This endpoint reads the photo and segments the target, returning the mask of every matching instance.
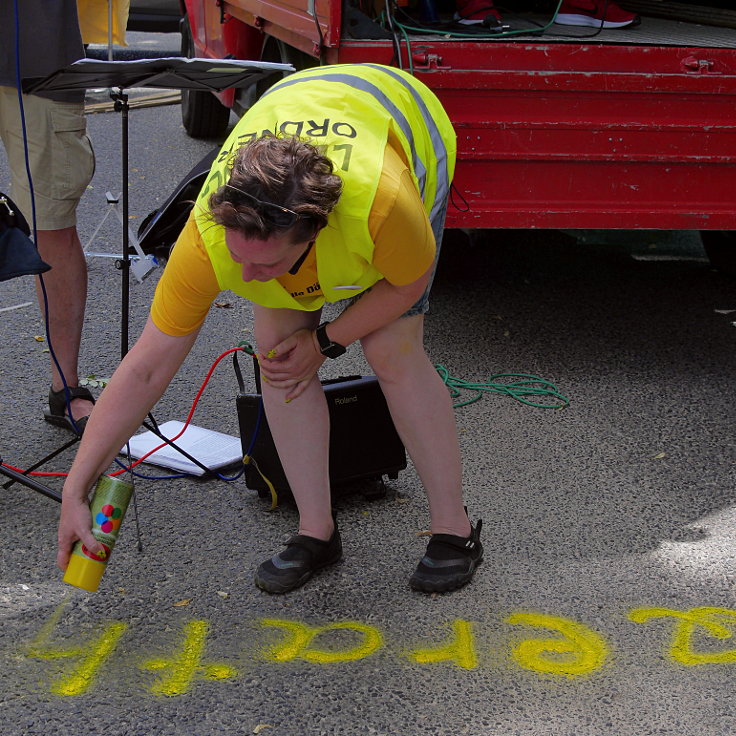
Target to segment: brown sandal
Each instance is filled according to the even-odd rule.
[[[49,410],[44,412],[44,418],[49,423],[69,430],[80,436],[83,434],[88,418],[87,416],[73,421],[67,411],[67,390],[69,405],[73,399],[81,399],[95,403],[95,398],[86,387],[73,387],[63,388],[58,391],[50,390],[49,395]]]

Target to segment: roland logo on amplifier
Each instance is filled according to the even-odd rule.
[[[352,403],[358,401],[358,395],[356,394],[351,396],[336,396],[334,399],[334,404],[338,405],[342,405]]]
[[[347,487],[363,480],[370,485],[382,480],[383,475],[394,478],[407,466],[406,452],[392,421],[385,398],[375,376],[349,376],[322,381],[330,418],[330,479],[332,488]],[[278,492],[288,491],[289,487],[274,445],[267,419],[263,411],[260,393],[246,394],[242,385],[236,400],[243,454],[250,454]],[[247,486],[267,498],[271,496],[269,488],[258,471],[249,462],[244,471]]]

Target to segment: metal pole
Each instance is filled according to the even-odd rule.
[[[121,259],[117,261],[116,266],[122,271],[121,316],[121,360],[127,354],[129,342],[129,286],[130,280],[129,231],[128,227],[129,215],[128,188],[129,184],[128,161],[128,96],[121,91],[111,93],[115,103],[115,110],[122,112],[122,189],[123,251]]]
[[[122,116],[123,139],[122,146],[123,175],[122,182],[123,240],[123,256],[125,265],[123,273],[123,288],[124,292],[123,307],[124,330],[121,336],[121,358],[124,358],[128,351],[129,339],[128,335],[129,327],[129,293],[130,271],[129,238],[129,204],[128,189],[129,185],[128,132],[128,96],[123,93],[122,98],[123,103]]]
[[[108,0],[108,61],[112,61],[113,59],[113,0]]]
[[[0,472],[13,480],[26,486],[60,503],[62,499],[61,493],[42,484],[34,479],[12,470],[0,462]]]

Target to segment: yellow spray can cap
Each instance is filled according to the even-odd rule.
[[[98,562],[81,556],[76,554],[72,554],[69,561],[63,580],[64,582],[90,592],[96,592],[98,588],[106,567],[104,563]]]

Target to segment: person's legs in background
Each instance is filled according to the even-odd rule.
[[[78,387],[78,360],[85,310],[87,290],[87,268],[83,249],[75,226],[58,230],[38,230],[37,243],[40,257],[53,268],[42,276],[48,303],[48,320],[49,338],[68,387],[73,388]],[[71,402],[72,417],[77,421],[91,413],[93,403],[83,398],[73,398]],[[51,363],[52,379],[51,392],[63,391],[63,382],[56,365],[52,359]],[[38,277],[36,287],[39,305],[43,317],[45,310],[45,303]]]
[[[460,24],[469,26],[478,25],[489,27],[499,26],[501,22],[501,15],[494,5],[493,0],[456,0],[456,11],[454,15],[454,20]]]
[[[555,19],[555,23],[563,25],[579,26],[608,29],[629,27],[638,25],[640,21],[639,16],[623,9],[614,0],[564,0]]]
[[[87,295],[87,267],[76,225],[77,206],[94,173],[94,154],[86,132],[83,103],[58,102],[32,95],[23,95],[25,136],[21,119],[17,91],[10,87],[0,87],[0,133],[7,152],[12,175],[11,195],[36,233],[39,254],[53,268],[43,276],[48,302],[49,339],[68,387],[81,396],[71,399],[72,416],[81,432],[84,426],[83,418],[91,414],[93,399],[88,390],[79,388],[78,361]],[[51,358],[51,393],[58,392],[55,403],[52,394],[46,418],[56,424],[73,428],[65,419],[66,407],[62,377]],[[29,164],[33,186],[33,200],[28,183],[24,139],[27,139]],[[39,280],[37,280],[37,293],[42,316],[45,308]],[[35,202],[35,224],[33,207]]]
[[[623,9],[613,0],[563,0],[554,22],[561,25],[610,28],[620,28],[638,25],[640,21],[639,16]],[[502,14],[494,5],[493,0],[456,0],[456,12],[453,19],[460,24],[471,26],[484,26],[490,28],[498,28],[502,21]],[[558,4],[557,0],[548,0],[551,12],[557,9]],[[509,7],[515,6],[512,0]]]

